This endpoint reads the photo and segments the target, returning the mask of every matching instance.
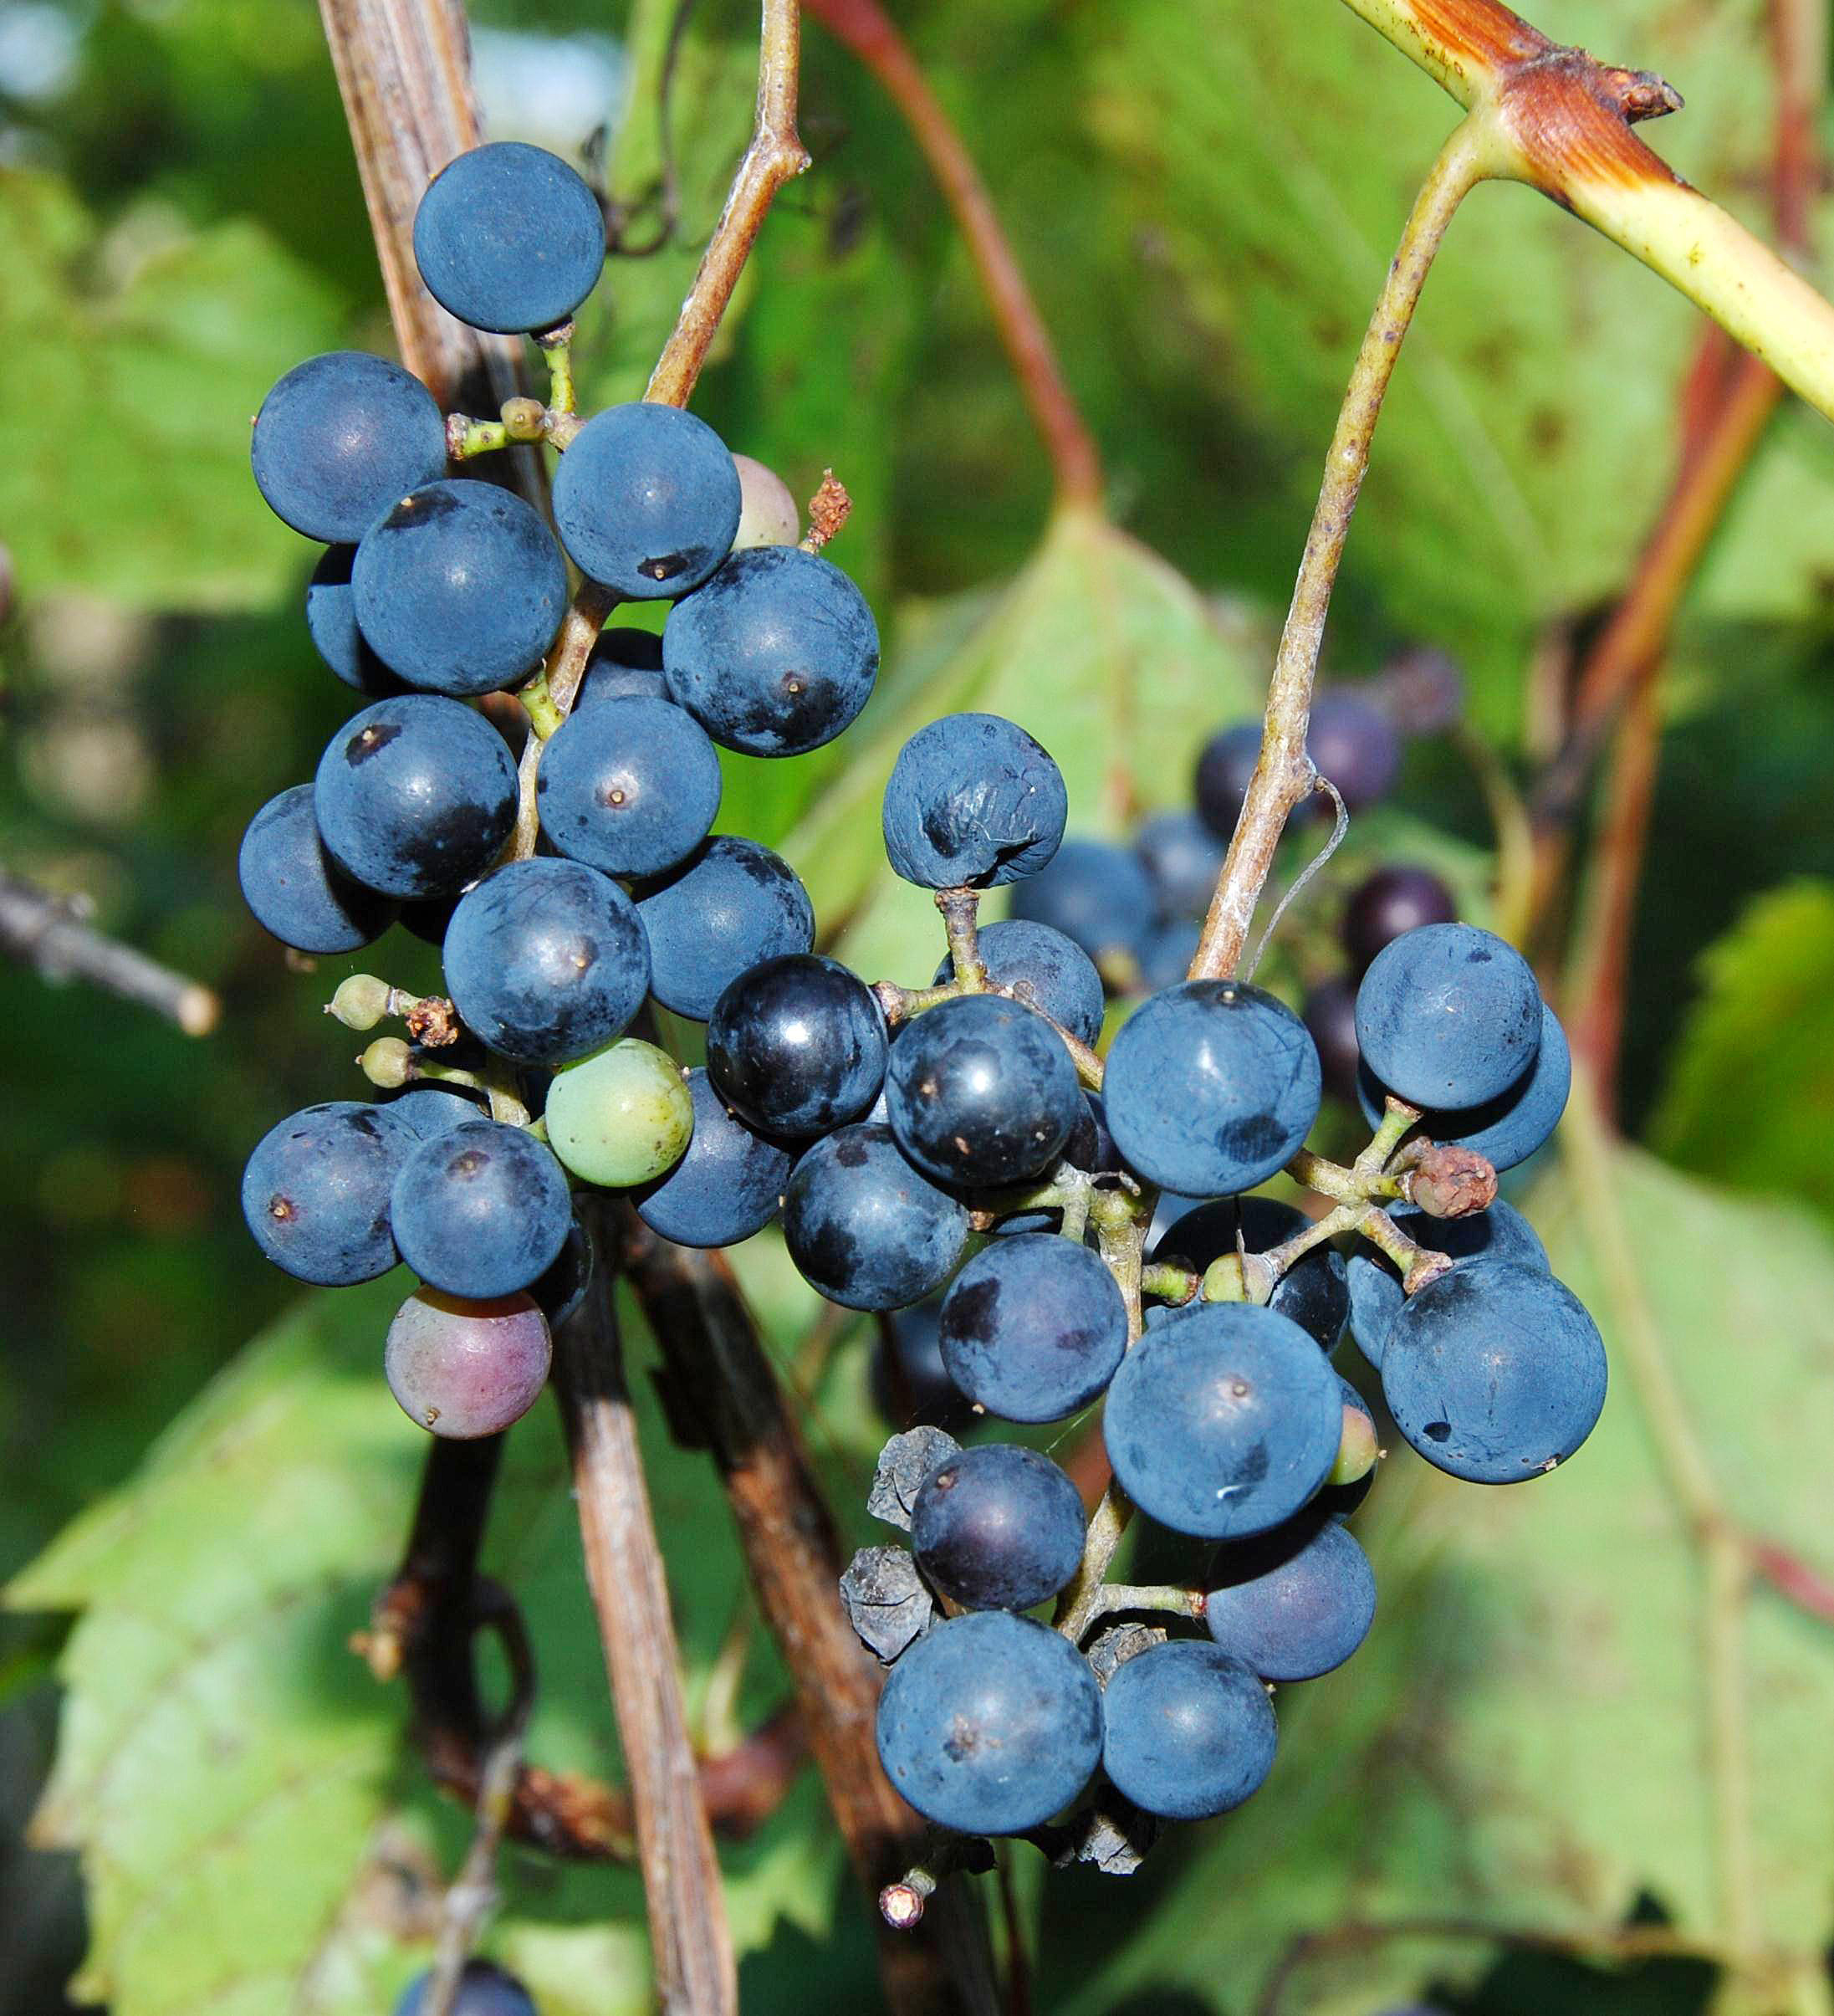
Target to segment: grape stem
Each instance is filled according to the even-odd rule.
[[[1204,1614],[1205,1593],[1200,1589],[1174,1585],[1136,1585],[1107,1582],[1096,1589],[1078,1640],[1086,1635],[1089,1629],[1106,1617],[1118,1612],[1160,1612],[1197,1619]]]
[[[807,169],[810,159],[797,132],[797,111],[800,45],[800,0],[763,0],[759,79],[754,134],[673,331],[655,366],[644,396],[650,402],[683,407],[692,392],[744,265],[778,190]]]
[[[1484,113],[1474,113],[1452,134],[1425,180],[1407,222],[1356,361],[1326,459],[1325,475],[1270,679],[1260,751],[1190,970],[1192,979],[1227,979],[1239,965],[1254,913],[1289,817],[1315,788],[1316,774],[1305,749],[1309,718],[1326,613],[1387,386],[1428,273],[1457,207],[1477,182],[1494,171],[1494,121]]]

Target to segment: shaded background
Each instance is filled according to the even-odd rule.
[[[296,975],[241,909],[232,858],[242,826],[275,791],[308,775],[350,696],[319,666],[299,617],[312,553],[261,506],[246,469],[247,421],[272,381],[316,349],[391,346],[365,220],[314,9],[295,0],[18,1],[0,18],[0,535],[10,557],[0,857],[217,989],[222,1031],[200,1044],[116,1002],[0,969],[6,1106],[0,1572],[20,1570],[81,1514],[0,1625],[0,2013],[50,2011],[84,1951],[69,1860],[14,1845],[45,1785],[59,1700],[52,1666],[76,1688],[46,1839],[88,1846],[101,1874],[82,1991],[123,2011],[373,2008],[425,1956],[429,1885],[452,1865],[459,1825],[421,1792],[389,1696],[340,1648],[387,1568],[417,1456],[375,1374],[376,1340],[399,1287],[319,1299],[303,1319],[289,1283],[258,1263],[234,1202],[250,1144],[281,1113],[326,1097],[355,1096],[347,1036],[318,1005],[345,970],[435,979],[432,955],[404,937]],[[696,403],[805,496],[832,464],[858,506],[834,556],[859,579],[888,642],[884,689],[845,743],[779,766],[734,764],[722,827],[788,842],[849,957],[910,980],[939,949],[886,897],[870,785],[907,722],[966,703],[1025,719],[1065,762],[1073,824],[1123,829],[1121,779],[1140,807],[1176,802],[1201,737],[1253,708],[1347,363],[1419,173],[1449,124],[1447,101],[1332,2],[938,0],[907,27],[981,163],[1100,443],[1115,523],[1185,581],[1104,530],[1048,531],[1050,483],[956,234],[897,115],[871,79],[810,26],[804,134],[815,168],[774,214]],[[1698,1578],[1622,1368],[1597,1451],[1504,1507],[1395,1461],[1368,1530],[1386,1594],[1375,1640],[1351,1670],[1295,1695],[1280,1777],[1241,1820],[1169,1844],[1132,1882],[1015,1880],[1035,1921],[1040,2008],[1244,2012],[1296,1932],[1423,1913],[1590,1928],[1637,1913],[1708,1933],[1718,1840],[1706,1781]],[[1834,1430],[1834,433],[1788,408],[1771,423],[1686,601],[1663,686],[1661,769],[1635,920],[1621,1115],[1638,1153],[1618,1167],[1647,1292],[1739,1515],[1826,1562],[1825,1455]],[[1399,647],[1429,642],[1454,653],[1474,728],[1526,775],[1571,653],[1621,591],[1673,472],[1694,314],[1651,274],[1516,189],[1481,189],[1455,226],[1385,417],[1328,647],[1337,678],[1375,674]],[[666,334],[747,130],[755,33],[751,10],[704,0],[686,16],[662,119],[657,61],[674,7],[549,0],[474,8],[489,130],[542,141],[580,161],[623,204],[625,252],[580,320],[585,404],[628,397]],[[1666,71],[1689,100],[1653,137],[1692,178],[1765,232],[1775,89],[1762,1],[1546,0],[1539,24],[1562,38]],[[1830,1632],[1761,1595],[1750,1620],[1756,1852],[1769,1937],[1798,1955],[1823,1946],[1834,1892]],[[748,2009],[873,2006],[870,1950],[811,1783],[732,1861]],[[1358,2012],[1436,1984],[1448,2008],[1703,2008],[1710,1970],[1676,1962],[1628,1978],[1461,1942],[1387,1942],[1326,1960],[1285,2005]],[[564,1493],[544,1422],[525,1441],[496,1525],[544,1650],[548,1715],[535,1754],[616,1773]],[[516,1862],[498,1945],[566,2016],[643,2007],[635,1880]],[[768,1239],[745,1257],[818,1452],[850,1507],[882,1431],[860,1330],[806,1342],[810,1311]],[[743,1603],[715,1488],[648,1423],[696,1700]],[[1353,859],[1407,854],[1438,862],[1483,908],[1485,802],[1443,740],[1416,745],[1395,806],[1359,832]],[[1598,1254],[1557,1166],[1529,1206],[1615,1346]],[[781,1694],[761,1644],[748,1663],[747,1719]],[[1280,977],[1310,976],[1319,955],[1302,931]],[[199,1403],[248,1339],[287,1325]]]

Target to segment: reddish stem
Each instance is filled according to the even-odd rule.
[[[820,22],[879,79],[913,133],[945,195],[966,241],[1033,420],[1050,455],[1060,500],[1093,504],[1101,499],[1101,475],[1097,447],[1066,385],[1055,348],[982,178],[954,124],[935,95],[910,46],[876,0],[804,0],[805,11]]]

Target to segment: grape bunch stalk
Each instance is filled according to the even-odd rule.
[[[945,949],[927,983],[872,982],[817,951],[814,908],[790,866],[746,835],[718,831],[723,751],[789,758],[832,742],[868,705],[880,663],[873,613],[801,519],[783,484],[687,412],[658,402],[575,412],[570,322],[603,266],[597,203],[576,173],[541,149],[498,142],[460,155],[427,189],[413,229],[421,276],[442,304],[475,329],[531,335],[549,360],[549,401],[511,400],[498,422],[445,415],[416,378],[379,357],[334,352],[287,373],[254,422],[255,480],[281,519],[326,547],[307,593],[306,622],[321,656],[365,704],[330,739],[315,773],[256,812],[238,865],[248,906],[273,936],[304,955],[353,953],[397,921],[441,949],[446,993],[417,997],[366,973],[338,987],[330,1012],[375,1037],[360,1060],[376,1096],[313,1106],[273,1127],[248,1159],[243,1206],[261,1249],[302,1282],[352,1286],[405,1262],[419,1279],[385,1340],[386,1381],[409,1417],[442,1438],[498,1435],[533,1405],[594,1264],[582,1195],[616,1193],[660,1238],[702,1249],[733,1246],[775,1223],[801,1277],[830,1302],[885,1317],[933,1303],[943,1367],[974,1410],[1020,1425],[1062,1422],[1098,1404],[1113,1482],[1091,1517],[1061,1467],[1031,1448],[915,1428],[886,1445],[871,1503],[911,1544],[864,1550],[841,1584],[855,1628],[886,1666],[877,1746],[891,1781],[944,1842],[886,1905],[908,1922],[934,1870],[1002,1834],[1128,1869],[1158,1821],[1225,1812],[1264,1781],[1276,1744],[1269,1686],[1314,1678],[1350,1656],[1374,1616],[1374,1578],[1346,1523],[1373,1475],[1377,1436],[1371,1410],[1331,1362],[1347,1321],[1401,1434],[1433,1465],[1479,1483],[1532,1478],[1574,1454],[1602,1408],[1606,1362],[1596,1330],[1495,1184],[1548,1138],[1566,1096],[1566,1044],[1527,964],[1499,937],[1450,917],[1366,925],[1352,1020],[1372,1138],[1348,1164],[1308,1149],[1325,1087],[1314,1035],[1278,995],[1243,979],[1182,977],[1254,764],[1235,729],[1205,750],[1191,814],[1157,821],[1132,851],[1071,837],[1065,778],[1039,740],[999,716],[953,713],[908,739],[884,788],[881,830],[891,871],[934,894]],[[1313,761],[1356,804],[1386,790],[1396,759],[1355,716],[1320,707]],[[1188,1584],[1144,1589],[1109,1579],[1134,1510],[1200,1557]],[[552,526],[516,494],[453,468],[515,441],[556,449]],[[686,1070],[660,1043],[656,1008],[704,1029],[706,1064]],[[550,678],[582,606],[595,615],[581,675]],[[604,622],[617,601],[669,603],[661,634]],[[1317,1216],[1253,1193],[1285,1171],[1322,1200]],[[1010,916],[983,924],[983,902],[1003,889]]]

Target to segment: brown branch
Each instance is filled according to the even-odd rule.
[[[805,8],[877,76],[912,130],[946,197],[967,244],[1034,425],[1050,455],[1060,502],[1098,503],[1103,483],[1096,443],[1066,384],[1055,348],[982,178],[953,120],[934,95],[912,51],[877,0],[805,0]]]
[[[708,1445],[721,1472],[761,1612],[783,1651],[814,1757],[851,1860],[872,1895],[920,1858],[926,1831],[882,1773],[872,1736],[881,1676],[852,1632],[834,1592],[845,1562],[838,1533],[750,1315],[722,1258],[672,1246],[626,1211],[621,1218],[621,1265],[662,1352],[662,1382],[672,1420]],[[899,2016],[943,2016],[943,2012],[990,2012],[995,2007],[983,1931],[968,1899],[953,1894],[927,1915],[918,1934],[880,1934],[880,1959],[888,2007]]]
[[[586,1563],[630,1782],[647,1901],[656,1998],[666,2016],[737,2016],[737,1978],[720,1880],[687,1731],[668,1590],[657,1546],[628,1392],[626,1389],[609,1268],[599,1270],[580,1310],[555,1338],[555,1387],[571,1457]],[[589,1231],[610,1237],[609,1213],[597,1210]]]
[[[319,0],[320,13],[352,140],[397,344],[406,366],[426,383],[443,407],[496,412],[503,401],[524,391],[522,345],[514,338],[483,334],[462,325],[435,302],[421,282],[411,243],[414,213],[429,182],[454,156],[479,144],[478,121],[470,83],[468,31],[462,0]],[[516,484],[539,505],[545,494],[545,474],[538,451],[521,447],[512,452]]]
[[[686,406],[763,222],[779,189],[806,170],[810,160],[798,136],[796,125],[801,17],[797,0],[763,0],[759,83],[754,135],[673,331],[651,375],[644,397],[651,402],[678,407]]]
[[[217,995],[202,984],[160,965],[139,950],[108,937],[85,921],[87,906],[79,900],[55,895],[0,870],[0,955],[33,967],[46,982],[57,985],[76,979],[167,1017],[188,1036],[206,1036],[216,1027],[222,1007]]]

